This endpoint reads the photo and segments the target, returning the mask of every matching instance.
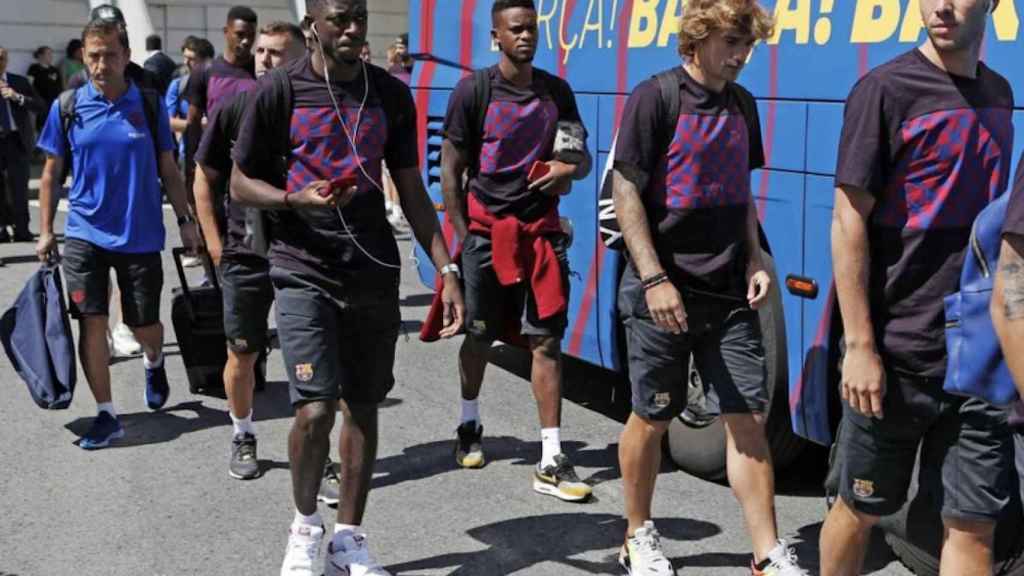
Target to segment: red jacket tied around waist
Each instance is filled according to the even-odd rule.
[[[535,298],[539,319],[545,319],[564,312],[568,306],[560,261],[549,236],[562,233],[560,222],[556,205],[542,217],[526,224],[514,216],[499,217],[490,212],[471,192],[468,199],[469,232],[490,237],[492,244],[492,264],[499,283],[504,286],[512,286],[521,282],[529,282]],[[443,305],[440,299],[440,283],[421,335],[421,340],[430,342],[437,339],[443,320]],[[513,323],[518,326],[519,318],[506,318],[505,326],[509,326]]]

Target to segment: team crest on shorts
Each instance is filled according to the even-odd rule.
[[[874,493],[875,489],[873,481],[858,479],[854,479],[853,486],[853,494],[859,498],[870,498]]]
[[[295,368],[295,373],[296,379],[302,382],[307,382],[311,381],[314,375],[313,365],[309,362],[304,364],[297,364]]]
[[[238,338],[233,340],[233,346],[237,349],[247,349],[248,345],[247,340],[242,338]]]
[[[665,392],[655,394],[654,402],[655,406],[659,408],[664,408],[668,407],[671,403],[671,396],[669,392]]]
[[[72,301],[76,304],[80,305],[85,301],[86,295],[84,290],[73,290],[70,295]]]
[[[473,323],[473,328],[477,330],[483,331],[487,329],[487,325],[485,321],[483,320],[474,320]]]

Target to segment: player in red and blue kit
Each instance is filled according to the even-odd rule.
[[[947,363],[944,327],[944,297],[957,290],[973,220],[989,202],[1006,191],[1011,164],[1013,95],[1008,81],[978,60],[988,15],[998,2],[987,0],[921,0],[919,9],[929,37],[922,45],[871,71],[855,85],[847,101],[835,180],[836,190],[832,232],[834,271],[845,341],[841,383],[843,418],[838,439],[839,498],[825,522],[821,534],[821,575],[850,576],[860,573],[871,527],[882,517],[897,512],[904,504],[920,450],[919,484],[935,486],[946,534],[941,561],[942,574],[991,575],[993,531],[1012,491],[1012,444],[1004,412],[982,401],[950,395],[942,389]]]

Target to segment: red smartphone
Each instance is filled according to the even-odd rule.
[[[354,175],[347,175],[331,180],[330,186],[321,191],[321,196],[326,198],[337,191],[341,191],[342,192],[358,184],[358,177]]]
[[[528,183],[532,183],[549,173],[551,168],[547,163],[539,161],[535,161],[531,167],[527,177]]]

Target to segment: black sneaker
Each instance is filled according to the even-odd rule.
[[[317,497],[319,501],[323,502],[330,506],[335,506],[339,503],[340,485],[340,477],[329,457],[326,462],[320,487]]]
[[[472,421],[461,424],[456,430],[457,436],[455,451],[455,458],[458,465],[464,468],[479,468],[483,467],[485,463],[484,454],[482,448],[482,434],[483,428],[476,421]]]
[[[564,454],[559,454],[554,457],[555,464],[546,466],[542,470],[539,465],[534,469],[533,487],[536,492],[557,497],[562,500],[574,502],[586,500],[592,494],[592,487],[579,479],[572,464]]]
[[[231,459],[229,465],[229,473],[231,477],[238,479],[246,480],[258,478],[261,473],[257,457],[257,440],[252,434],[246,433],[234,435],[232,443]]]

